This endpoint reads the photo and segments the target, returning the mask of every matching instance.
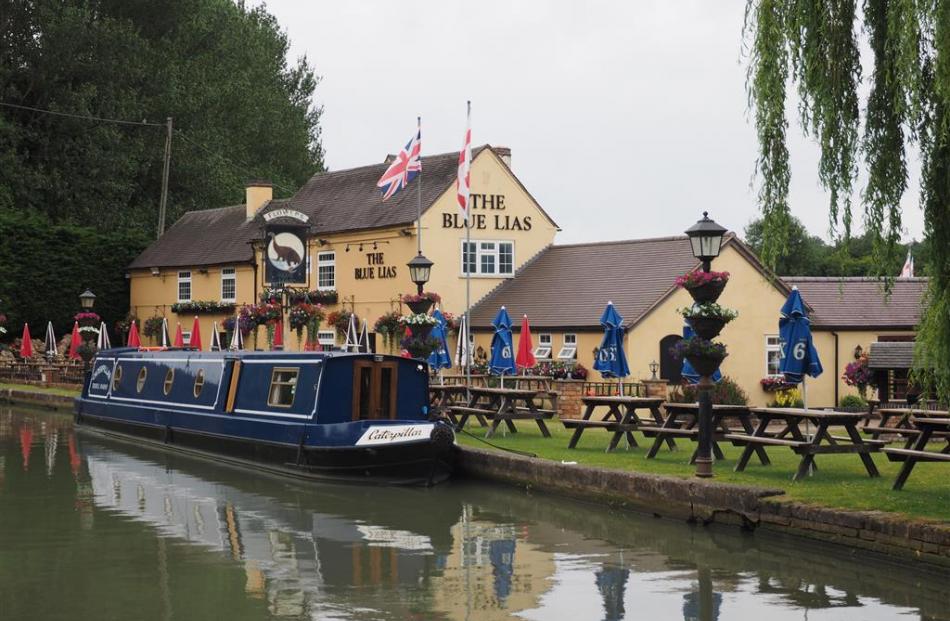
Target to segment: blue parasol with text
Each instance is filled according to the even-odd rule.
[[[515,375],[517,371],[514,355],[513,341],[511,329],[512,322],[506,309],[503,305],[492,322],[494,332],[491,343],[491,357],[489,363],[490,374],[502,376],[502,382],[505,374]]]
[[[593,366],[605,378],[616,378],[621,379],[628,376],[630,372],[623,346],[624,333],[623,318],[616,309],[612,302],[608,301],[607,305],[600,319],[600,323],[604,328],[604,335]]]
[[[810,324],[804,302],[796,286],[793,289],[780,312],[779,331],[782,344],[782,355],[778,371],[783,374],[788,382],[796,384],[803,383],[805,376],[817,377],[824,371],[814,345],[810,328]]]
[[[428,358],[428,362],[431,368],[436,369],[447,369],[452,367],[451,359],[448,352],[447,335],[448,330],[445,318],[440,309],[436,309],[432,315],[437,321],[429,336],[438,340],[439,344],[438,348],[433,351]]]

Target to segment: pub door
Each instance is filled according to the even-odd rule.
[[[354,361],[354,375],[352,420],[381,419],[395,419],[397,415],[396,407],[397,363],[392,361],[363,360]]]

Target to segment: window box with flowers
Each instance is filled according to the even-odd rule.
[[[202,314],[210,314],[214,313],[225,314],[229,314],[233,313],[236,307],[235,303],[222,302],[216,301],[197,301],[192,301],[175,303],[171,307],[172,313],[189,315]]]
[[[762,378],[759,382],[764,392],[772,393],[785,391],[795,387],[795,385],[787,381],[783,375],[771,375]]]

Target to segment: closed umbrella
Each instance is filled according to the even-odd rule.
[[[107,331],[106,325],[104,321],[102,321],[99,330],[99,335],[97,341],[97,349],[100,350],[111,349],[111,343]]]
[[[623,395],[623,378],[627,377],[630,373],[623,345],[624,333],[623,318],[616,309],[612,302],[608,301],[607,305],[600,319],[600,323],[604,328],[604,335],[593,368],[601,373],[604,378],[618,378],[619,395]]]
[[[222,349],[220,335],[218,330],[218,326],[216,321],[212,321],[212,333],[211,340],[210,351],[221,351]]]
[[[273,342],[272,346],[272,350],[283,350],[284,346],[283,321],[279,319],[275,324]]]
[[[200,324],[197,315],[194,318],[193,325],[189,341],[189,346],[200,351],[202,348],[202,340],[200,330]]]
[[[344,345],[344,350],[348,352],[359,350],[359,336],[356,324],[356,318],[355,313],[350,315]]]
[[[536,364],[536,359],[533,352],[534,347],[527,315],[524,313],[519,336],[516,358],[516,366],[522,369],[526,373],[528,368],[533,368]]]
[[[236,351],[243,350],[244,347],[243,336],[241,329],[240,316],[236,315],[234,324],[234,328],[231,341],[229,345],[229,350]]]
[[[684,357],[682,362],[681,373],[681,377],[691,384],[698,384],[700,380],[700,376],[693,368],[689,361]],[[684,340],[691,338],[696,335],[690,326],[684,322],[683,333]],[[717,383],[721,381],[722,377],[721,370],[717,368],[711,378],[712,381]]]
[[[472,356],[467,314],[463,314],[460,319],[457,338],[458,338],[455,357],[455,364],[462,368],[468,368],[471,362]]]
[[[180,348],[184,347],[184,343],[183,332],[180,323],[181,322],[177,323],[176,334],[173,345],[177,348]]]
[[[806,408],[805,375],[817,377],[824,371],[812,338],[810,324],[804,302],[796,286],[793,289],[780,312],[779,331],[782,344],[782,356],[780,360],[779,371],[790,384],[802,384],[803,400]]]
[[[24,322],[24,327],[21,342],[20,355],[23,359],[33,357],[33,349],[28,324]]]
[[[363,353],[370,353],[370,348],[368,332],[368,327],[367,320],[363,319],[358,341],[358,350]]]
[[[45,339],[46,358],[51,359],[58,356],[58,350],[54,332],[51,320],[48,324]]]
[[[517,371],[513,353],[513,342],[511,330],[512,322],[506,309],[503,305],[491,323],[495,330],[491,343],[491,358],[489,362],[489,373],[501,376],[502,387],[504,375],[509,374],[515,375]]]
[[[448,353],[447,334],[447,326],[445,318],[440,309],[436,309],[433,313],[433,317],[437,322],[430,334],[431,337],[437,339],[439,343],[438,348],[431,353],[428,359],[429,367],[440,370],[440,379],[442,369],[452,368],[452,363]]]
[[[141,347],[141,343],[137,326],[135,320],[133,320],[130,325],[130,328],[127,341],[127,347]]]
[[[74,322],[74,326],[71,335],[69,355],[69,359],[80,359],[81,357],[78,352],[78,350],[81,344],[81,338],[80,336],[78,322]]]
[[[171,345],[171,341],[170,334],[168,326],[167,318],[162,317],[162,323],[161,346],[166,348]],[[179,328],[180,331],[180,325]]]

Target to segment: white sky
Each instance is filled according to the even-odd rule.
[[[553,2],[519,0],[337,1],[270,0],[266,4],[293,41],[292,56],[306,55],[323,79],[317,90],[317,101],[324,106],[323,141],[330,170],[375,163],[405,144],[414,130],[416,115],[423,115],[423,154],[457,151],[462,143],[466,99],[472,99],[473,143],[511,147],[514,172],[563,229],[557,243],[673,235],[682,232],[708,210],[712,218],[730,229],[740,230],[758,213],[751,182],[758,145],[747,107],[741,37],[745,0],[689,0]],[[828,238],[827,196],[817,183],[818,147],[801,135],[792,107],[789,133],[792,164],[791,209],[812,233]],[[918,206],[916,164],[904,210],[905,238],[922,239],[922,214]],[[862,210],[856,193],[856,214]]]

